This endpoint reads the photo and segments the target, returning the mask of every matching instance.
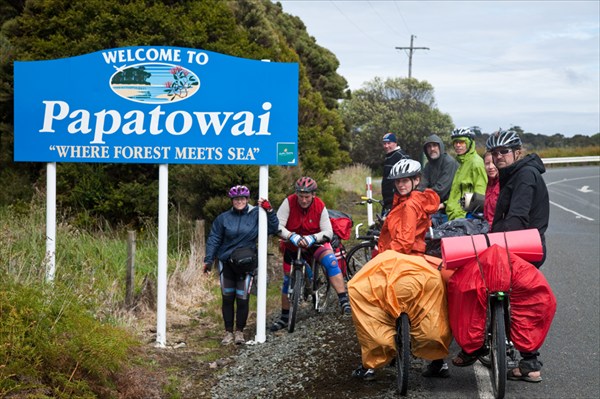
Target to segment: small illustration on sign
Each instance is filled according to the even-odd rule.
[[[111,88],[117,95],[128,100],[140,103],[157,104],[181,101],[190,97],[196,93],[199,88],[200,84],[199,78],[191,71],[183,67],[169,64],[155,63],[148,63],[119,68],[116,73],[111,76],[110,83]]]

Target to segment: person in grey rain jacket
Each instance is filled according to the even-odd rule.
[[[433,227],[440,225],[448,220],[445,210],[445,202],[448,198],[453,179],[456,171],[459,165],[456,160],[446,153],[445,146],[440,137],[435,134],[431,134],[424,142],[423,150],[428,162],[426,164],[423,169],[422,178],[418,189],[423,190],[429,187],[436,192],[440,198],[440,205],[437,213],[432,216]]]

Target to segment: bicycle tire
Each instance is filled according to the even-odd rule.
[[[300,304],[300,299],[303,294],[303,273],[302,269],[294,269],[292,281],[293,281],[293,289],[290,300],[290,308],[288,324],[288,332],[293,333],[295,329],[295,326]]]
[[[347,276],[349,280],[372,258],[372,253],[375,247],[375,242],[362,242],[351,248],[346,258]]]
[[[492,330],[491,339],[491,365],[490,374],[494,397],[497,399],[504,399],[507,376],[506,345],[506,334],[503,301],[496,300],[492,302],[493,306],[492,312],[492,321],[491,326]]]
[[[401,396],[406,396],[408,388],[408,381],[411,358],[410,337],[410,322],[407,314],[403,312],[397,321],[397,327],[395,341],[396,339],[396,358],[397,380],[397,386]]]
[[[312,283],[313,295],[312,297],[313,301],[313,308],[318,312],[322,312],[326,310],[330,288],[330,282],[325,269],[323,265],[319,264],[319,265],[313,267],[313,279]]]

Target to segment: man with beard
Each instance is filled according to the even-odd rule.
[[[440,203],[438,212],[432,215],[433,228],[449,220],[445,211],[445,202],[448,198],[453,179],[459,163],[446,153],[444,144],[438,135],[433,134],[426,139],[423,148],[424,153],[428,161],[423,169],[422,178],[419,189],[423,190],[429,187],[436,192],[440,198]]]

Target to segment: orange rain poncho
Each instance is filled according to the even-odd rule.
[[[382,227],[378,242],[378,247],[380,252],[391,249],[404,254],[423,254],[426,248],[425,235],[431,224],[430,216],[436,212],[440,203],[440,199],[436,192],[430,189],[426,189],[422,191],[413,190],[409,195],[405,196],[395,195],[393,208],[388,215]]]
[[[411,324],[411,348],[414,356],[430,360],[440,359],[447,356],[452,337],[449,325],[445,292],[445,285],[439,272],[435,267],[442,261],[437,258],[429,257],[435,263],[428,263],[425,257],[401,254],[391,249],[380,254],[367,263],[348,283],[348,291],[352,309],[352,316],[360,346],[363,366],[369,368],[378,368],[387,364],[394,358],[396,351],[394,338],[396,333],[396,320],[402,312],[407,312]]]

